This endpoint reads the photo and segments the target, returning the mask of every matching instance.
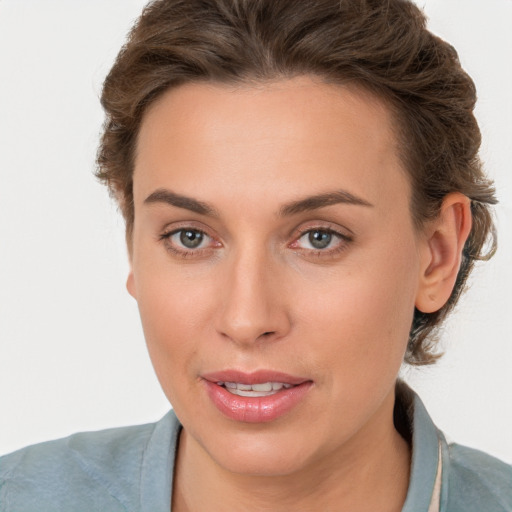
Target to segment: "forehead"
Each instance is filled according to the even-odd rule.
[[[327,84],[309,77],[297,78],[254,85],[230,85],[206,83],[188,84],[169,90],[149,108],[144,117],[139,134],[134,177],[136,195],[150,194],[155,187],[186,188],[193,182],[199,189],[221,182],[224,190],[239,194],[249,187],[254,195],[277,189],[284,193],[322,192],[322,188],[344,187],[374,202],[378,194],[395,191],[397,186],[404,187],[404,174],[399,160],[391,112],[383,101],[359,88]]]

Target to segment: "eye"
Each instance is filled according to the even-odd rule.
[[[180,229],[176,229],[163,234],[160,237],[168,251],[178,256],[185,257],[190,257],[199,256],[209,249],[214,248],[217,244],[212,237],[207,234],[202,230],[190,227],[185,227]]]
[[[329,247],[334,237],[332,233],[328,231],[322,230],[312,230],[302,236],[298,239],[311,245],[310,246],[314,249],[325,249]]]
[[[352,239],[350,236],[340,233],[329,228],[318,227],[318,228],[303,230],[300,235],[291,245],[292,248],[297,249],[307,254],[318,256],[332,256],[344,250]]]
[[[210,238],[202,232],[194,229],[184,229],[178,231],[173,234],[170,238],[174,243],[178,242],[188,249],[195,249],[200,248],[204,241]]]

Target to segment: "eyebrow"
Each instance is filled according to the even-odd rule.
[[[297,200],[282,206],[279,212],[279,217],[284,217],[293,215],[307,211],[310,211],[337,204],[348,204],[369,207],[373,207],[373,205],[367,201],[344,190],[339,190],[333,192],[323,193]],[[206,203],[193,198],[178,194],[167,189],[157,189],[144,200],[144,204],[164,203],[176,207],[185,209],[205,216],[220,217],[218,211],[212,206]]]
[[[167,189],[158,189],[150,194],[144,201],[145,204],[163,203],[180,208],[186,209],[199,214],[207,216],[220,217],[216,209],[210,205],[196,199],[175,193]]]
[[[281,208],[279,213],[281,217],[288,216],[337,204],[348,204],[369,207],[373,207],[373,205],[367,201],[344,190],[340,190],[332,192],[319,194],[317,195],[311,196],[289,203]]]

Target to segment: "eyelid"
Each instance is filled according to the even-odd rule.
[[[338,236],[348,241],[352,240],[354,237],[354,233],[349,229],[343,226],[338,225],[331,222],[321,221],[312,221],[302,225],[295,229],[291,236],[295,240],[307,233],[317,230],[329,232]]]
[[[222,246],[222,244],[218,239],[209,232],[210,230],[198,226],[197,224],[202,224],[192,221],[181,221],[183,222],[172,223],[164,227],[158,236],[158,241],[162,242],[167,250],[171,253],[179,257],[186,258],[191,258],[200,257],[207,252],[211,252],[212,250]],[[170,241],[174,235],[187,230],[195,231],[202,234],[206,237],[210,239],[210,243],[205,247],[194,249],[178,246]]]
[[[327,258],[336,256],[345,250],[354,239],[354,233],[349,229],[327,222],[317,221],[319,222],[312,222],[301,226],[296,230],[292,236],[292,242],[288,246],[296,252],[301,253],[306,257],[308,256],[321,257]],[[323,249],[311,249],[294,246],[305,235],[313,231],[323,231],[331,234],[337,237],[339,241],[334,247]]]
[[[206,226],[201,222],[193,220],[186,221],[182,221],[172,222],[166,225],[160,230],[160,234],[158,236],[159,239],[168,237],[175,233],[189,229],[195,231],[197,231],[207,236],[212,239],[218,240],[218,236],[215,236],[210,228]]]

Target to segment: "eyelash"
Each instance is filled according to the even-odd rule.
[[[308,257],[328,258],[332,258],[338,255],[347,249],[348,245],[353,241],[353,237],[328,227],[322,226],[317,226],[313,227],[309,227],[299,230],[298,234],[294,237],[294,241],[290,246],[296,243],[307,234],[314,232],[319,232],[332,235],[338,239],[338,242],[334,248],[320,249],[307,249],[297,248],[296,251],[307,253]]]
[[[174,235],[179,234],[185,231],[191,231],[195,233],[198,233],[213,240],[214,239],[203,230],[189,226],[186,226],[163,233],[159,236],[159,240],[163,242],[168,251],[177,256],[185,259],[203,256],[206,251],[210,251],[214,248],[210,247],[195,249],[181,249],[171,243],[171,239]]]
[[[287,246],[295,250],[295,252],[304,253],[309,257],[326,258],[331,258],[336,256],[345,250],[349,244],[353,241],[353,237],[335,230],[329,227],[321,226],[314,226],[301,229],[294,236],[294,241]],[[191,231],[214,240],[206,231],[190,226],[184,226],[184,227],[163,233],[159,236],[159,240],[164,243],[167,250],[173,254],[184,259],[195,258],[199,258],[215,248],[211,246],[197,249],[182,249],[171,243],[172,237],[185,231]],[[292,246],[306,235],[314,231],[332,235],[339,239],[334,248],[318,249],[306,249]],[[222,246],[218,241],[218,246]]]

